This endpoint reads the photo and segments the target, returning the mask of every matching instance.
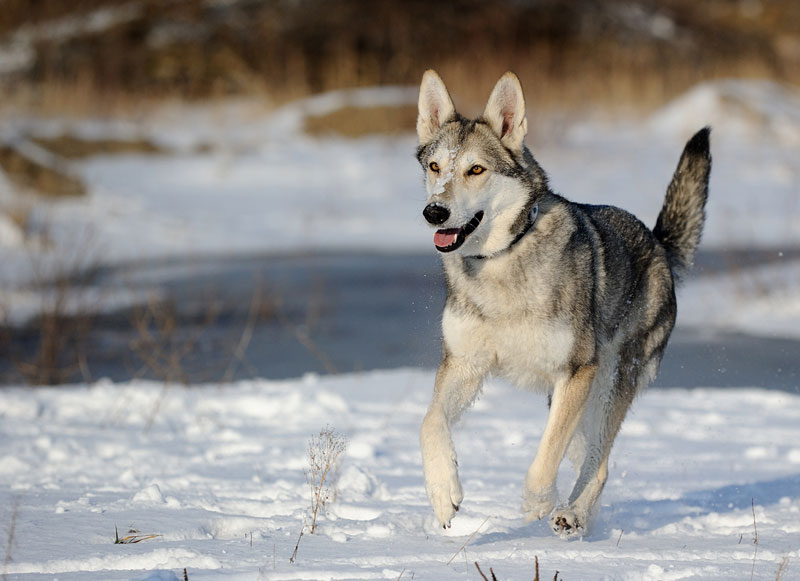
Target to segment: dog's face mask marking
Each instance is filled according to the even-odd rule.
[[[429,194],[429,200],[423,211],[423,215],[427,222],[434,226],[445,226],[437,229],[434,235],[434,245],[441,252],[449,252],[459,249],[476,230],[480,225],[485,215],[483,195],[483,190],[490,174],[486,167],[487,162],[461,155],[461,148],[448,148],[444,144],[434,149],[427,166],[427,182]]]

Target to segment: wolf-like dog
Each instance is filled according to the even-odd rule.
[[[480,118],[470,120],[457,113],[445,85],[436,72],[429,70],[423,76],[419,96],[417,157],[425,173],[428,196],[422,215],[436,230],[432,239],[442,258],[448,292],[442,318],[443,350],[431,404],[422,423],[420,436],[426,489],[438,521],[447,529],[463,499],[450,425],[473,403],[487,375],[497,375],[520,387],[546,393],[550,409],[539,447],[525,478],[522,509],[528,520],[547,518],[554,532],[563,537],[582,536],[607,478],[609,453],[624,418],[636,395],[654,378],[676,319],[675,285],[690,269],[703,227],[711,163],[708,128],[701,129],[686,144],[653,231],[628,212],[613,206],[576,204],[550,190],[546,175],[523,142],[527,129],[524,97],[518,77],[509,71],[499,79]],[[560,505],[556,485],[557,470],[565,454],[574,463],[578,477],[567,501]]]

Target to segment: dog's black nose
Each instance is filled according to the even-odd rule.
[[[447,221],[450,215],[449,210],[445,207],[436,203],[431,203],[424,208],[423,213],[424,218],[432,225],[440,225]]]

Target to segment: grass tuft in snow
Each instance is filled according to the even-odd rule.
[[[484,581],[490,581],[487,577],[483,572],[480,567],[477,561],[475,561],[474,564],[478,571]],[[491,567],[490,566],[489,571],[491,576],[491,580],[493,581],[497,581],[497,578],[494,573]]]
[[[332,499],[332,489],[335,485],[338,474],[338,460],[347,448],[347,440],[332,428],[326,427],[309,440],[308,452],[309,468],[305,472],[306,478],[311,490],[310,524],[309,533],[315,535],[317,517]],[[303,525],[290,560],[291,564],[295,562],[300,542],[303,536],[308,522],[304,519]]]
[[[753,563],[751,571],[751,581],[754,577],[757,556],[758,554],[758,533],[756,521],[755,507],[754,502],[754,498],[751,498],[751,507],[753,518],[753,522],[754,534],[753,538],[754,548]]]
[[[114,544],[135,544],[144,541],[154,539],[163,535],[157,534],[141,534],[137,531],[133,529],[129,530],[127,535],[121,538],[119,536],[117,527],[115,525],[115,539]]]
[[[788,555],[785,555],[779,564],[776,575],[776,581],[782,581],[784,574],[788,567],[789,559]]]
[[[535,576],[533,581],[541,581],[539,565],[538,556],[534,556],[535,562]],[[474,564],[479,573],[481,577],[484,581],[490,581],[490,580],[482,570],[478,562],[476,560]],[[489,571],[491,581],[499,581],[498,580],[492,568],[490,566]],[[559,581],[559,571],[557,570],[553,577],[553,581]]]
[[[6,549],[3,564],[3,581],[7,580],[8,566],[12,559],[12,552],[14,544],[14,538],[19,508],[19,503],[18,499],[14,506],[8,530],[7,537]]]
[[[318,435],[311,438],[308,449],[309,468],[306,472],[306,478],[311,489],[311,517],[310,534],[314,534],[316,530],[316,522],[320,509],[324,509],[331,499],[331,490],[336,480],[338,460],[347,448],[347,440],[330,427],[320,430]]]

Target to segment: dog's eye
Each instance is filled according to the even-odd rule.
[[[479,165],[474,165],[469,169],[468,174],[471,175],[478,175],[484,172],[485,168]]]
[[[440,169],[439,165],[435,162],[430,162],[429,167],[431,171],[435,172],[439,172],[441,170]]]

